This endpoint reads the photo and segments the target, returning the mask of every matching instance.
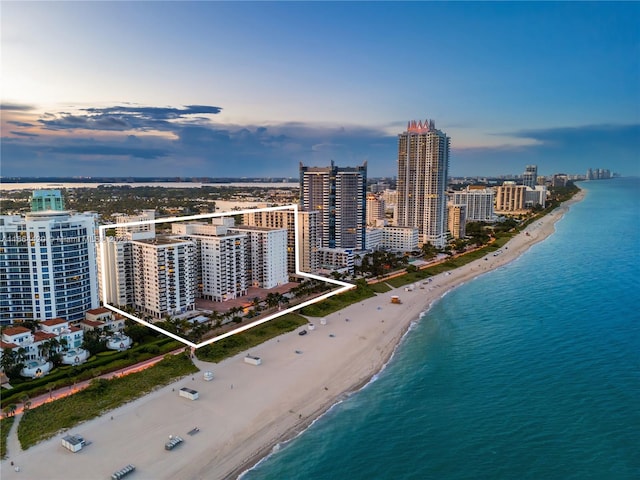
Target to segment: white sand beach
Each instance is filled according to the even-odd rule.
[[[274,445],[294,436],[337,401],[366,383],[387,361],[412,321],[449,290],[475,277],[512,261],[533,244],[542,240],[554,231],[554,225],[572,204],[582,199],[585,193],[581,191],[571,200],[529,227],[511,240],[499,255],[480,259],[451,272],[438,275],[428,284],[409,292],[398,289],[350,306],[326,317],[326,326],[314,318],[315,329],[304,336],[298,335],[298,330],[271,340],[247,352],[262,358],[262,365],[254,366],[243,362],[246,352],[217,364],[198,363],[198,367],[214,372],[214,380],[206,382],[201,373],[177,382],[22,452],[9,452],[1,466],[2,480],[15,479],[108,479],[112,473],[128,464],[134,464],[137,470],[126,478],[139,479],[212,479],[235,478],[271,451]],[[67,433],[78,433],[92,443],[78,453],[72,453],[61,446],[61,438]],[[179,397],[178,391],[183,386],[199,391],[199,399],[194,401]],[[185,441],[170,452],[163,449],[170,435],[180,435]],[[404,303],[396,305],[390,303],[391,295],[398,295]],[[186,433],[197,426],[200,431],[192,436]],[[17,473],[10,461],[21,468]]]

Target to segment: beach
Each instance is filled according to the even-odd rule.
[[[582,190],[573,199],[529,226],[510,241],[497,256],[493,253],[455,270],[440,274],[411,291],[400,288],[350,306],[325,318],[326,324],[312,318],[315,328],[303,336],[298,335],[300,329],[269,341],[251,350],[216,364],[196,363],[201,369],[213,371],[213,381],[204,381],[202,372],[162,388],[146,396],[22,452],[10,452],[2,464],[2,478],[57,479],[80,479],[109,478],[112,473],[128,464],[135,464],[136,470],[129,478],[149,479],[172,478],[188,479],[235,478],[273,450],[274,446],[295,436],[332,405],[363,386],[385,365],[412,322],[448,291],[480,275],[512,261],[534,244],[544,239],[554,231],[554,225],[572,204],[583,198]],[[61,447],[61,438],[67,433],[78,433],[92,443],[76,454]],[[199,391],[199,399],[192,401],[177,395],[182,386]],[[163,449],[170,436],[180,435],[185,441],[170,452]],[[254,366],[244,362],[245,353],[261,357],[262,365]],[[399,295],[401,305],[390,304],[392,295]],[[10,461],[21,468],[18,473],[9,465]],[[197,426],[200,431],[190,436],[188,432]]]

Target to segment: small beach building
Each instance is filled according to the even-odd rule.
[[[179,396],[190,399],[191,400],[195,400],[199,398],[199,394],[196,390],[188,389],[190,388],[182,387],[179,392]]]
[[[76,434],[72,435],[68,435],[62,438],[62,446],[75,453],[83,448],[86,444],[85,440],[80,436]]]
[[[244,358],[245,363],[251,364],[252,365],[256,365],[256,366],[261,364],[261,358],[256,356],[248,355]]]

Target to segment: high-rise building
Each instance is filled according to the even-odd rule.
[[[30,318],[45,320],[60,317],[72,322],[83,319],[86,311],[99,306],[95,239],[96,217],[88,214],[75,214],[50,209],[31,213],[25,217],[15,216],[0,216],[0,323],[9,323],[17,319]]]
[[[398,203],[396,225],[402,226],[418,227],[421,243],[429,243],[442,248],[446,243],[447,224],[446,219],[446,191],[448,172],[450,139],[445,133],[436,129],[433,120],[423,122],[410,121],[406,131],[398,136],[398,176],[397,181]]]
[[[495,193],[493,189],[482,186],[468,186],[466,190],[453,192],[451,196],[453,204],[461,204],[466,206],[466,221],[477,221],[492,222],[495,220],[494,209],[494,201]]]
[[[321,246],[331,248],[346,248],[360,250],[364,248],[366,211],[367,163],[357,167],[337,167],[332,160],[330,167],[308,167],[300,163],[300,205],[302,211],[320,211]]]
[[[252,286],[267,289],[275,288],[288,282],[287,263],[287,230],[264,227],[240,225],[229,229],[229,233],[247,234],[247,246],[245,256],[247,260],[247,273]]]
[[[139,225],[131,225],[116,227],[116,237],[122,239],[124,238],[137,240],[155,238],[155,223],[144,223]],[[117,224],[137,222],[145,222],[155,220],[155,209],[147,209],[142,211],[142,213],[137,215],[116,215],[115,220]]]
[[[525,194],[527,187],[523,185],[518,185],[512,181],[505,181],[503,185],[496,187],[496,201],[495,210],[499,212],[517,212],[525,209]]]
[[[243,225],[275,228],[287,228],[287,270],[289,274],[296,274],[295,243],[296,236],[295,225],[295,211],[286,209],[270,211],[254,212],[243,214]],[[299,267],[302,271],[312,273],[317,270],[317,250],[320,246],[319,243],[318,223],[319,211],[298,211]]]
[[[454,239],[463,238],[466,234],[465,221],[466,223],[466,205],[462,204],[448,204],[448,229]]]
[[[212,224],[198,223],[172,223],[172,232],[182,238],[194,242],[196,246],[196,279],[198,296],[209,300],[221,302],[233,299],[247,294],[250,279],[247,273],[247,243],[248,239],[245,233],[229,233],[229,228],[233,227],[234,218],[213,218]]]
[[[533,188],[537,185],[537,165],[527,165],[523,174],[523,185]]]
[[[98,274],[100,290],[100,298],[105,302],[111,305],[122,307],[134,304],[134,279],[133,246],[131,241],[125,238],[111,237],[106,237],[98,249]]]
[[[371,226],[376,225],[378,220],[385,220],[385,205],[384,201],[380,196],[373,194],[368,194],[366,198],[366,224]]]
[[[155,318],[161,318],[166,315],[180,314],[195,308],[195,298],[196,286],[195,282],[196,254],[196,247],[193,242],[161,237],[152,239],[138,240],[132,241],[134,269],[134,306],[139,310]]]
[[[64,199],[60,190],[47,190],[43,189],[33,191],[30,198],[31,212],[38,212],[51,210],[56,211],[64,211]]]

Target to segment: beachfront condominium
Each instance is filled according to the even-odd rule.
[[[7,324],[19,319],[30,319],[45,320],[60,317],[70,321],[83,320],[85,311],[99,306],[97,269],[95,240],[96,216],[89,214],[72,214],[66,211],[44,210],[31,212],[25,216],[0,216],[0,323]]]
[[[196,265],[196,247],[193,242],[163,237],[157,237],[153,239],[136,240],[132,241],[134,286],[134,306],[140,311],[147,315],[157,319],[167,315],[176,315],[195,308],[196,277],[195,273]]]
[[[321,243],[322,247],[355,249],[360,250],[364,248],[365,232],[366,206],[367,163],[356,167],[337,167],[332,160],[329,167],[311,167],[300,164],[300,206],[302,211],[318,211],[320,215],[320,221]]]
[[[466,209],[466,221],[476,221],[491,222],[495,221],[494,206],[494,201],[495,193],[493,189],[482,186],[468,186],[465,190],[453,192],[450,196],[453,204],[461,205],[465,205]]]
[[[98,273],[100,292],[100,298],[106,303],[116,306],[123,307],[129,305],[133,305],[134,301],[133,248],[132,241],[125,238],[108,236],[99,246],[98,251]]]
[[[269,289],[288,283],[287,260],[287,230],[255,226],[239,225],[228,230],[230,234],[245,234],[247,238],[245,255],[246,259],[247,277],[253,287]]]
[[[529,187],[533,189],[537,184],[537,165],[527,165],[523,174],[522,179],[522,184]]]
[[[446,243],[447,224],[446,219],[446,190],[448,174],[450,137],[436,128],[432,119],[424,122],[410,121],[406,131],[398,135],[398,174],[397,181],[398,203],[396,225],[401,226],[418,227],[421,243],[430,243],[437,247],[443,247]]]
[[[205,299],[221,302],[237,298],[248,293],[247,259],[246,254],[248,237],[245,233],[231,233],[228,229],[234,225],[234,218],[214,218],[211,224],[201,223],[172,223],[172,233],[180,238],[192,241],[196,246],[196,279],[198,296]]]
[[[546,197],[547,193],[546,186],[542,186],[538,185],[533,188],[528,187],[524,185],[518,185],[512,181],[504,181],[503,185],[496,187],[496,200],[495,211],[503,213],[509,212],[512,213],[523,213],[528,209],[538,206],[544,208],[546,204]]]
[[[495,210],[498,212],[522,212],[525,208],[525,192],[527,187],[523,185],[518,185],[513,181],[504,181],[503,185],[496,187],[496,201]]]
[[[287,270],[289,274],[296,274],[295,243],[296,239],[295,220],[295,211],[291,210],[283,210],[252,212],[243,215],[243,224],[249,226],[267,227],[276,229],[287,228]],[[298,211],[298,259],[300,271],[314,273],[317,269],[317,250],[319,246],[318,221],[319,211]]]

